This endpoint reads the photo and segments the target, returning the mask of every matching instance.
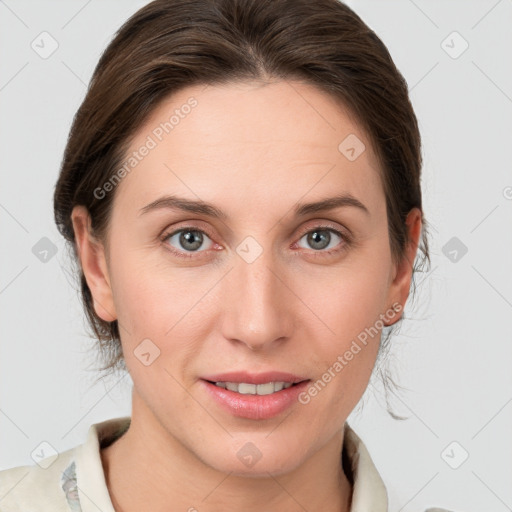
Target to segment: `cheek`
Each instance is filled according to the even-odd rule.
[[[346,266],[337,273],[336,281],[331,280],[314,293],[309,293],[305,302],[314,306],[318,319],[313,319],[320,327],[314,335],[315,350],[313,358],[321,381],[318,385],[318,395],[323,395],[318,402],[319,406],[350,410],[357,402],[366,387],[374,366],[380,344],[382,324],[379,316],[386,311],[388,265],[389,261],[384,258],[380,260],[360,254],[356,264]],[[307,289],[312,290],[309,280],[303,289],[304,295]]]
[[[125,327],[123,334],[124,336],[128,335],[137,338],[141,336],[150,338],[160,331],[161,326],[159,322],[164,322],[165,318],[165,311],[168,310],[169,305],[166,301],[162,300],[160,290],[156,289],[150,279],[151,275],[147,278],[142,274],[135,275],[129,272],[123,272],[123,268],[119,268],[119,277],[116,281],[116,285],[114,291],[115,302],[118,315],[119,323]]]
[[[374,325],[380,314],[385,312],[388,306],[386,302],[388,287],[387,281],[388,269],[385,263],[367,259],[361,259],[357,265],[348,265],[324,282],[316,280],[316,284],[309,280],[303,283],[303,289],[297,293],[307,298],[303,301],[310,306],[316,315],[321,330],[326,333],[329,340],[328,346],[335,348],[339,350],[351,339],[356,337],[364,330]]]
[[[189,292],[184,293],[188,287],[183,288],[183,284],[176,273],[164,272],[161,264],[156,264],[141,251],[127,249],[122,255],[119,251],[113,271],[113,288],[114,300],[119,320],[126,328],[124,335],[129,334],[138,337],[144,337],[164,339],[166,334],[178,320],[187,310]]]
[[[177,270],[172,273],[167,266],[164,273],[161,266],[155,266],[149,261],[125,258],[117,261],[113,283],[116,310],[118,315],[123,348],[127,366],[137,372],[141,371],[141,365],[136,356],[143,341],[149,339],[151,343],[146,342],[150,352],[153,350],[159,355],[152,367],[155,373],[160,366],[171,369],[177,378],[184,380],[181,369],[188,366],[195,352],[196,358],[206,328],[204,320],[211,312],[211,302],[203,297],[206,290],[214,285],[211,275],[206,283],[202,277],[194,276],[192,271]]]

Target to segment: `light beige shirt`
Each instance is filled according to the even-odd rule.
[[[115,512],[108,491],[100,455],[100,449],[108,445],[123,434],[129,426],[130,416],[119,418],[115,418],[91,425],[84,443],[59,454],[41,459],[37,464],[17,467],[0,471],[0,512]],[[363,442],[346,422],[343,449],[352,469],[351,475],[353,490],[351,512],[388,512],[388,502],[386,488]],[[443,509],[429,509],[429,511],[450,512]]]

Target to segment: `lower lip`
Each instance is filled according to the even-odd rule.
[[[202,380],[202,382],[210,396],[226,410],[234,416],[255,420],[270,419],[280,414],[290,407],[294,402],[298,402],[298,396],[307,386],[309,381],[304,381],[283,390],[267,395],[258,395],[242,394],[222,388],[208,381]]]

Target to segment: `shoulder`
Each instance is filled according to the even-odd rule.
[[[100,450],[121,436],[129,427],[131,418],[127,416],[107,420],[91,425],[84,443],[59,453],[44,457],[44,449],[39,454],[40,459],[33,465],[20,466],[0,471],[0,512],[71,512],[81,512],[80,498],[87,499],[96,505],[95,511],[114,512],[106,484],[103,470]]]
[[[73,492],[76,492],[76,477],[74,473],[74,460],[76,448],[72,448],[64,452],[46,457],[34,465],[19,466],[0,471],[0,512],[25,512],[29,510],[60,512],[69,512],[71,504],[69,500],[73,498]]]

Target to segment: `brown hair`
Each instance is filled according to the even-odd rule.
[[[386,47],[373,31],[346,5],[336,0],[155,0],[136,12],[117,32],[96,66],[84,100],[74,117],[54,195],[54,214],[58,229],[72,247],[76,271],[80,278],[82,301],[105,364],[100,371],[125,370],[117,320],[105,323],[94,311],[92,297],[79,263],[71,217],[72,207],[83,204],[91,215],[91,229],[108,251],[107,232],[114,196],[113,192],[100,199],[93,192],[112,177],[119,167],[135,133],[162,100],[180,89],[197,84],[212,85],[244,80],[297,79],[313,85],[335,98],[353,114],[367,135],[382,167],[382,179],[386,198],[390,245],[394,261],[402,260],[409,235],[404,219],[414,206],[423,212],[420,179],[422,162],[420,135],[416,118],[408,96],[407,83],[396,67]],[[427,260],[430,265],[426,224],[424,217],[419,250],[423,259],[416,258],[413,276]],[[383,377],[385,386],[396,385],[381,367],[376,367]],[[381,340],[379,357],[386,351],[391,331],[390,327],[386,338]]]

